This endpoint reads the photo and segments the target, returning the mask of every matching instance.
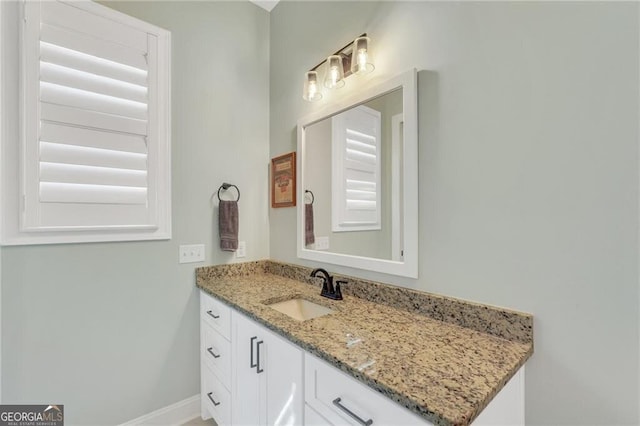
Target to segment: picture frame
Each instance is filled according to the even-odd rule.
[[[294,151],[271,159],[271,207],[276,208],[296,206],[296,152]]]

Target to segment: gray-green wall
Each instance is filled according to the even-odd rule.
[[[296,119],[323,106],[302,101],[303,72],[361,33],[368,32],[376,48],[376,70],[370,80],[387,78],[415,66],[420,71],[419,128],[420,264],[418,281],[327,265],[329,270],[361,275],[428,291],[528,311],[535,315],[535,353],[526,366],[526,424],[638,424],[639,299],[638,288],[638,7],[638,3],[536,2],[339,2],[282,2],[271,12],[271,45],[270,150],[272,156],[295,149]],[[312,265],[316,263],[296,259],[294,209],[271,210],[270,252],[273,259]],[[342,96],[346,96],[358,86],[354,78],[348,78]]]
[[[108,2],[108,6],[167,29],[172,32],[172,177],[173,237],[170,241],[42,246],[6,247],[2,248],[2,397],[4,403],[64,403],[67,424],[119,424],[199,393],[199,335],[198,300],[193,267],[235,261],[233,256],[218,250],[216,205],[209,199],[224,180],[236,184],[243,191],[240,206],[240,239],[247,241],[247,260],[268,258],[268,107],[269,13],[247,2]],[[206,263],[178,265],[178,245],[198,243],[206,244]],[[15,17],[16,4],[2,4]],[[18,58],[6,68],[16,68]]]
[[[248,260],[266,257],[306,264],[295,257],[295,209],[268,209],[268,157],[295,150],[296,119],[322,106],[305,103],[301,98],[303,72],[365,30],[375,42],[377,71],[368,78],[381,80],[415,66],[420,72],[420,280],[411,280],[329,266],[330,271],[343,271],[430,291],[532,312],[535,316],[536,352],[526,367],[527,424],[638,424],[639,301],[638,286],[638,3],[463,3],[339,2],[281,2],[270,15],[246,2],[180,2],[108,3],[112,7],[171,30],[173,39],[173,237],[171,241],[2,248],[2,402],[64,402],[69,424],[117,424],[198,393],[198,313],[192,265],[177,265],[178,244],[205,242],[208,264],[234,261],[233,257],[216,249],[215,210],[209,198],[222,181],[232,181],[241,187],[241,239],[247,240]],[[349,78],[343,94],[358,86]],[[15,14],[15,6],[2,1],[2,7]],[[6,84],[16,86],[15,71]],[[2,65],[14,70],[17,60]]]

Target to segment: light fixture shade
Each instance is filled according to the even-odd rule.
[[[351,62],[351,72],[355,74],[366,74],[373,71],[375,69],[371,47],[371,41],[369,37],[364,36],[355,39],[353,46]]]
[[[318,84],[318,73],[315,71],[308,71],[305,77],[304,86],[303,99],[312,102],[322,99],[322,93],[320,92],[320,88]]]
[[[342,56],[338,55],[332,55],[327,58],[326,63],[326,72],[324,80],[324,85],[326,88],[333,89],[341,88],[345,85],[344,78],[344,74],[343,61]]]

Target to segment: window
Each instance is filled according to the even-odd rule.
[[[381,115],[379,111],[361,105],[334,116],[332,120],[332,170],[334,171],[332,181],[332,230],[335,232],[373,230],[381,230],[381,154],[380,149]]]
[[[22,31],[22,120],[19,225],[18,232],[2,236],[5,244],[53,243],[64,242],[163,239],[170,238],[170,133],[169,78],[170,34],[166,31],[92,2],[25,1]]]

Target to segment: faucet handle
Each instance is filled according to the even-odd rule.
[[[340,284],[347,284],[347,281],[341,280],[337,280],[336,283],[334,292],[336,301],[337,300],[343,300],[342,294],[341,291]]]

